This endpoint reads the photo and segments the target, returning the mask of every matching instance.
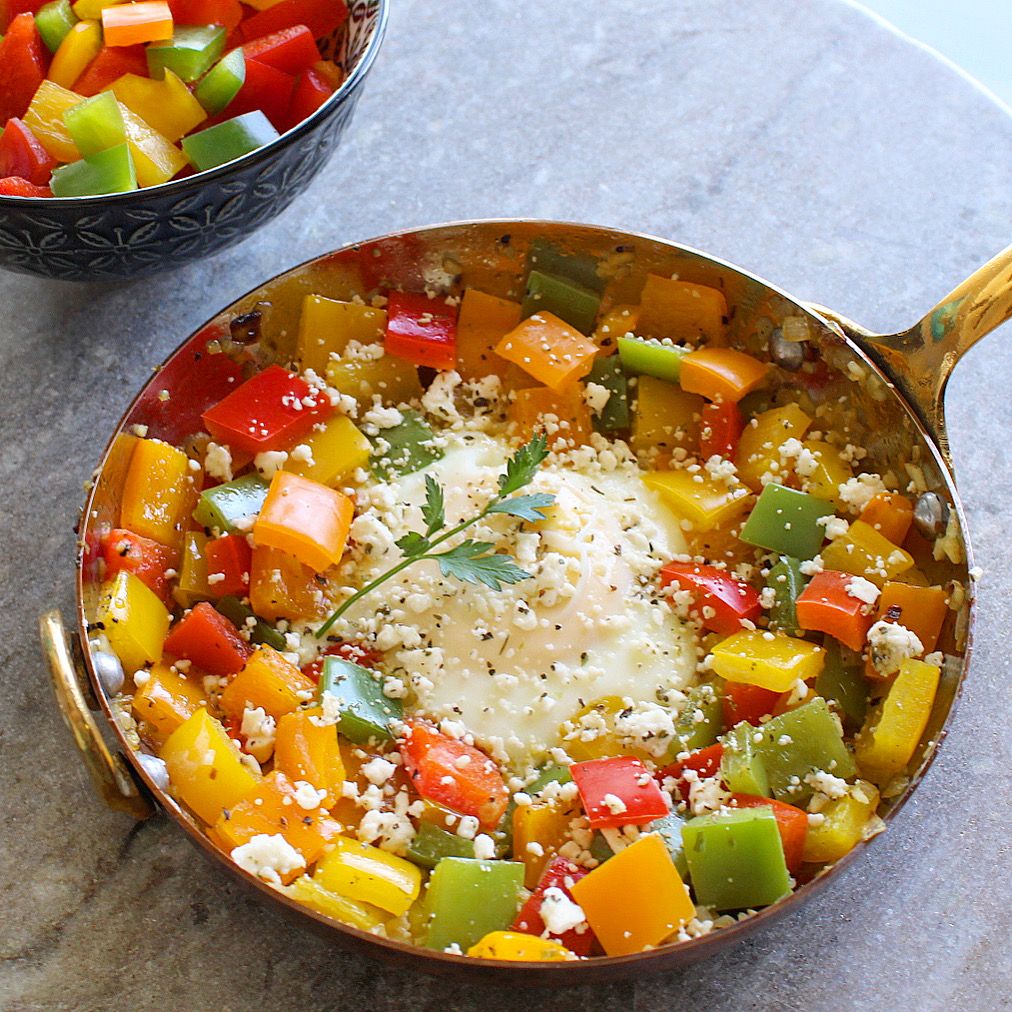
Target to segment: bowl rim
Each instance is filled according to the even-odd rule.
[[[139,194],[150,194],[158,197],[187,189],[197,183],[212,182],[246,167],[267,153],[284,150],[299,140],[333,112],[360,84],[374,63],[384,37],[389,17],[390,0],[372,0],[378,5],[376,21],[364,51],[352,70],[333,94],[328,97],[322,105],[298,124],[264,145],[218,166],[177,179],[127,192],[59,197],[0,195],[0,208],[23,209],[30,207],[55,207],[63,209],[76,206],[89,207],[114,207],[120,204],[135,204]],[[350,21],[352,7],[357,0],[347,0]]]

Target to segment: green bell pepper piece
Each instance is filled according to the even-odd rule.
[[[675,866],[683,880],[688,876],[688,866],[684,851],[684,843],[682,835],[682,830],[686,822],[685,817],[673,811],[659,819],[654,820],[650,826],[650,831],[658,833],[664,842]]]
[[[403,412],[403,420],[393,427],[381,430],[378,435],[370,438],[373,448],[373,454],[370,459],[370,468],[375,479],[386,482],[417,471],[442,458],[444,452],[431,444],[435,434],[417,411],[409,410]]]
[[[612,849],[600,831],[595,831],[590,844],[588,851],[599,863],[603,863],[615,855]]]
[[[801,807],[807,802],[815,789],[805,782],[805,777],[814,772],[823,771],[843,779],[854,776],[857,770],[854,760],[844,743],[841,729],[823,697],[816,697],[803,705],[771,719],[759,729],[763,740],[755,745],[755,751],[768,777],[769,791],[753,792]]]
[[[256,615],[251,608],[241,602],[239,598],[233,595],[226,595],[219,599],[215,605],[217,611],[232,622],[239,629],[244,628],[248,619],[255,619],[255,624],[250,632],[250,641],[255,644],[262,645],[267,645],[279,651],[285,651],[287,647],[285,636],[263,619]]]
[[[391,720],[402,718],[402,701],[384,696],[382,683],[371,670],[336,656],[326,656],[318,688],[318,701],[322,704],[325,693],[329,692],[338,699],[340,716],[337,726],[338,731],[355,744],[364,745],[371,740],[390,741],[395,737],[390,727]]]
[[[584,334],[589,335],[594,330],[601,297],[595,292],[576,282],[537,270],[532,270],[528,277],[526,293],[522,305],[522,317],[526,318],[539,312],[550,312]]]
[[[73,12],[69,0],[51,0],[39,9],[35,16],[36,26],[44,43],[51,53],[55,53],[71,29],[79,20]]]
[[[819,695],[836,704],[843,715],[846,725],[856,730],[863,726],[868,708],[868,686],[864,674],[864,666],[859,654],[844,647],[833,637],[826,636],[824,642],[826,653],[825,664],[815,682],[815,690]]]
[[[804,632],[798,623],[796,611],[796,600],[807,584],[807,580],[800,570],[800,559],[784,557],[768,571],[765,582],[766,586],[773,589],[775,596],[775,601],[769,612],[770,628],[775,631],[779,630],[792,637],[803,636]]]
[[[701,684],[690,689],[676,722],[673,740],[668,752],[669,759],[684,751],[695,751],[715,743],[723,729],[723,704],[713,685]],[[699,712],[703,715],[701,720],[696,717]]]
[[[491,835],[496,845],[496,854],[501,857],[511,852],[513,843],[513,815],[516,805],[511,794],[504,814],[499,824]],[[525,792],[532,796],[539,794],[548,784],[555,782],[563,784],[573,781],[569,768],[565,766],[548,765],[542,768],[533,782],[524,788]]]
[[[123,143],[54,170],[50,185],[54,196],[61,197],[95,195],[109,193],[129,192],[138,189],[134,163],[127,144]]]
[[[618,356],[624,369],[632,374],[644,374],[675,383],[679,383],[680,375],[681,359],[689,352],[688,348],[657,340],[626,337],[620,337],[617,342]]]
[[[474,843],[447,830],[428,822],[420,822],[414,837],[405,854],[407,859],[426,869],[433,869],[443,859],[449,857],[474,858]]]
[[[810,560],[818,553],[825,538],[825,528],[817,522],[821,517],[834,515],[832,504],[808,494],[771,483],[764,487],[740,535],[741,541],[784,555],[803,560]]]
[[[112,91],[103,92],[86,99],[66,110],[63,116],[68,132],[83,157],[88,157],[127,142],[126,127],[119,104]]]
[[[734,727],[725,737],[724,746],[720,767],[720,778],[732,793],[742,793],[763,797],[770,797],[770,789],[768,776],[763,758],[759,751],[756,737],[761,734],[760,730],[745,721]]]
[[[254,472],[202,491],[192,517],[196,522],[207,529],[216,529],[224,533],[235,533],[235,524],[242,519],[259,514],[270,486],[268,482]]]
[[[533,782],[524,788],[525,793],[533,797],[539,794],[546,787],[552,783],[564,784],[572,782],[572,776],[569,767],[565,766],[548,765],[542,768]]]
[[[166,70],[170,70],[184,82],[190,83],[199,79],[221,58],[224,51],[226,36],[225,28],[213,25],[175,26],[172,39],[149,43],[146,50],[149,74],[152,79],[164,80]]]
[[[242,49],[238,48],[228,53],[206,73],[193,90],[194,96],[209,115],[215,115],[222,111],[232,100],[245,82],[246,72],[245,58]]]
[[[464,952],[491,931],[508,929],[520,907],[525,865],[519,862],[446,857],[438,863],[431,875],[424,901],[425,915],[425,943],[427,947],[441,951],[455,944]]]
[[[603,293],[607,279],[598,273],[599,259],[589,254],[568,252],[542,236],[531,240],[527,261],[528,270],[535,270],[577,283],[583,287],[599,294]]]
[[[779,830],[771,808],[757,807],[701,816],[687,821],[682,830],[684,851],[697,902],[720,911],[763,907],[790,893],[791,883],[785,862]]]
[[[279,134],[261,111],[256,110],[225,121],[183,138],[181,144],[184,152],[199,172],[230,162],[275,140]]]
[[[629,428],[630,423],[628,383],[621,363],[615,355],[596,358],[586,381],[605,387],[610,393],[609,399],[600,412],[593,413],[592,421],[595,431],[602,433],[609,433]]]

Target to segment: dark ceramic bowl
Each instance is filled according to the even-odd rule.
[[[340,87],[317,111],[273,142],[227,164],[176,181],[127,193],[85,197],[35,198],[0,196],[0,267],[21,273],[62,280],[85,281],[123,280],[153,274],[231,247],[281,212],[309,184],[334,151],[351,118],[384,34],[388,11],[388,0],[349,0],[350,17],[321,46],[321,51],[344,67],[348,75]]]

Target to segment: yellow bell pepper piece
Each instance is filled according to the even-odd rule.
[[[172,733],[160,751],[160,757],[165,761],[172,786],[172,793],[208,824],[213,824],[221,816],[223,808],[228,808],[237,803],[255,787],[260,778],[243,763],[240,750],[228,736],[220,722],[210,715],[205,708],[200,708]]]
[[[736,458],[739,478],[754,491],[759,492],[763,485],[762,476],[769,474],[780,484],[785,484],[785,470],[789,472],[792,466],[781,456],[780,448],[789,438],[800,439],[811,425],[812,419],[796,405],[791,404],[763,412],[747,423],[739,440]]]
[[[843,797],[832,799],[817,812],[824,818],[818,826],[809,825],[806,831],[802,860],[807,863],[832,863],[846,855],[861,839],[869,820],[875,813],[879,800],[879,792],[876,787],[866,781],[858,780]]]
[[[80,19],[90,19],[97,20],[101,18],[101,12],[106,8],[115,5],[125,0],[77,0],[72,6],[75,15]]]
[[[97,20],[85,19],[77,22],[64,37],[52,59],[47,76],[51,82],[69,90],[102,48],[102,30]]]
[[[822,549],[821,555],[825,569],[848,573],[866,578],[881,588],[887,580],[891,580],[912,567],[915,561],[910,554],[895,545],[865,522],[858,520],[852,523],[845,534],[835,539]]]
[[[138,184],[142,187],[158,185],[167,181],[177,174],[188,162],[184,154],[164,137],[128,108],[120,104],[120,110],[123,117],[128,146],[135,165]]]
[[[922,661],[908,658],[902,661],[899,670],[884,699],[869,714],[864,727],[855,740],[855,757],[862,772],[877,783],[883,783],[891,776],[905,769],[915,753],[930,716],[940,676],[940,668]]]
[[[663,841],[657,833],[643,836],[572,885],[571,892],[574,900],[579,904],[607,955],[612,956],[633,953],[661,943],[695,916],[695,907]]]
[[[68,163],[79,160],[81,156],[63,120],[63,112],[85,100],[83,96],[60,86],[47,79],[40,84],[23,118],[24,123],[29,127],[49,154],[59,162]]]
[[[576,959],[575,955],[559,942],[520,932],[506,931],[494,931],[487,934],[467,950],[468,957],[531,962],[562,961]]]
[[[642,478],[643,482],[658,493],[666,506],[679,516],[690,522],[695,530],[704,532],[730,524],[741,516],[752,502],[752,494],[748,488],[738,482],[713,479],[704,470],[695,474],[683,469],[670,471],[653,471],[645,473]]]
[[[314,431],[300,444],[307,448],[308,459],[303,455],[296,456],[293,450],[284,466],[284,470],[327,486],[334,486],[344,477],[356,469],[367,465],[371,449],[369,441],[346,415],[332,415],[324,424],[325,428],[321,431]]]
[[[351,340],[366,346],[382,342],[385,331],[387,314],[384,310],[349,302],[344,302],[311,294],[304,296],[299,324],[296,355],[302,370],[311,369],[322,377],[333,356],[342,354]]]
[[[377,358],[350,358],[328,362],[326,366],[326,376],[328,384],[340,392],[355,398],[359,405],[371,407],[373,395],[379,395],[385,404],[395,405],[419,399],[423,393],[416,366],[402,359],[384,354]],[[377,352],[382,351],[382,345],[377,345]]]
[[[701,413],[705,399],[694,394],[683,391],[678,385],[651,376],[643,375],[636,378],[636,403],[632,421],[631,447],[638,452],[647,452],[654,448],[666,453],[679,446],[692,451],[698,444]]]
[[[379,926],[389,917],[387,913],[372,905],[354,901],[330,891],[313,878],[303,875],[295,880],[292,884],[279,890],[285,894],[321,914],[365,931],[369,931]]]
[[[257,544],[285,551],[316,572],[322,572],[341,561],[346,543],[354,510],[353,502],[341,492],[290,472],[277,470],[252,531]]]
[[[205,552],[207,537],[202,531],[190,531],[185,536],[177,585],[172,592],[176,602],[186,609],[201,601],[210,599],[211,595],[207,577],[207,562]]]
[[[570,821],[581,813],[580,802],[575,798],[568,802],[557,799],[516,806],[513,813],[513,851],[525,865],[524,885],[529,889],[535,889],[547,864],[557,855],[559,849],[568,839]],[[538,845],[532,850],[527,847],[532,843]]]
[[[147,680],[134,693],[132,708],[135,717],[152,725],[160,738],[164,740],[201,707],[207,705],[207,696],[200,686],[166,664],[158,663],[149,671]]]
[[[765,378],[767,369],[766,364],[749,355],[732,348],[709,347],[686,354],[680,361],[680,384],[683,390],[701,395],[712,401],[738,401],[761,384]]]
[[[617,350],[618,339],[636,330],[640,318],[641,310],[639,306],[623,304],[616,304],[603,315],[592,337],[595,342],[604,354],[610,354]]]
[[[457,370],[464,380],[478,379],[492,374],[504,379],[512,370],[511,365],[493,351],[500,341],[521,322],[521,307],[519,303],[493,296],[476,289],[467,288],[460,303],[457,325]]]
[[[342,796],[342,787],[347,775],[339,747],[336,728],[333,724],[320,726],[312,720],[323,715],[320,707],[307,710],[300,709],[284,715],[277,721],[274,750],[274,768],[285,773],[291,781],[306,781],[316,789],[328,791],[326,807],[333,808]]]
[[[198,472],[191,471],[188,458],[184,452],[160,440],[143,438],[136,446],[125,478],[120,511],[120,526],[178,551],[183,542],[183,526],[195,503],[198,492],[194,477]]]
[[[120,570],[113,579],[103,585],[96,617],[128,675],[162,659],[163,643],[172,617],[162,600],[137,577],[126,570]]]
[[[518,366],[538,381],[559,391],[585,376],[590,369],[597,352],[597,346],[577,330],[548,311],[533,314],[514,328],[501,339],[494,349],[497,354]]]
[[[157,80],[133,74],[123,75],[103,90],[111,90],[120,104],[131,111],[170,143],[175,143],[207,118],[206,112],[182,81],[170,70],[166,70],[164,80]]]
[[[588,444],[593,430],[591,411],[583,397],[583,388],[581,384],[575,383],[556,391],[548,386],[519,388],[514,391],[515,396],[509,407],[509,418],[517,424],[517,437],[525,443],[538,431],[545,430],[550,446],[558,450],[564,440],[571,446]]]
[[[711,287],[650,274],[647,278],[640,299],[640,313],[635,333],[643,336],[717,345],[725,344],[728,309],[726,299],[720,291]]]
[[[313,879],[326,889],[359,903],[367,903],[396,916],[403,915],[419,894],[421,882],[421,871],[417,866],[402,858],[365,843],[339,837],[334,840],[334,847],[319,863]]]
[[[795,468],[801,479],[802,491],[835,504],[839,510],[845,506],[839,495],[839,486],[853,477],[852,467],[841,458],[838,449],[823,441],[807,440],[802,442],[802,449],[808,451],[816,460],[813,468],[810,463],[806,466],[802,466],[801,461],[795,462]]]
[[[270,622],[275,622],[279,619],[292,619],[320,617],[327,611],[327,600],[313,570],[286,552],[264,546],[253,549],[250,574],[250,606],[257,615]]]
[[[315,693],[315,684],[280,653],[268,645],[261,645],[224,689],[219,701],[222,711],[229,716],[241,718],[245,708],[262,707],[267,714],[277,719],[296,710],[304,699],[312,698]]]
[[[769,640],[764,630],[744,630],[732,635],[715,646],[712,651],[712,667],[717,674],[728,680],[756,685],[774,692],[787,692],[797,680],[808,681],[819,674],[825,664],[825,652],[822,647],[808,641],[778,634]]]
[[[559,736],[569,757],[579,762],[609,757],[619,754],[632,756],[651,761],[655,760],[648,753],[623,742],[615,726],[616,717],[628,707],[621,696],[603,696],[585,705],[560,725]]]

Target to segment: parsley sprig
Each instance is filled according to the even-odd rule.
[[[318,630],[317,637],[323,637],[334,623],[361,598],[410,565],[425,560],[436,560],[444,577],[454,577],[466,583],[483,584],[498,592],[504,584],[514,584],[530,578],[530,574],[518,566],[509,555],[494,552],[494,542],[467,539],[444,551],[434,551],[437,547],[476,524],[490,514],[506,514],[525,521],[536,522],[545,519],[544,510],[552,505],[555,497],[551,493],[515,494],[531,482],[548,453],[546,436],[539,432],[510,458],[503,473],[498,476],[498,492],[478,513],[447,530],[443,490],[430,474],[425,476],[426,499],[421,511],[426,525],[424,533],[410,531],[395,542],[403,554],[403,559],[357,591],[336,610]]]

